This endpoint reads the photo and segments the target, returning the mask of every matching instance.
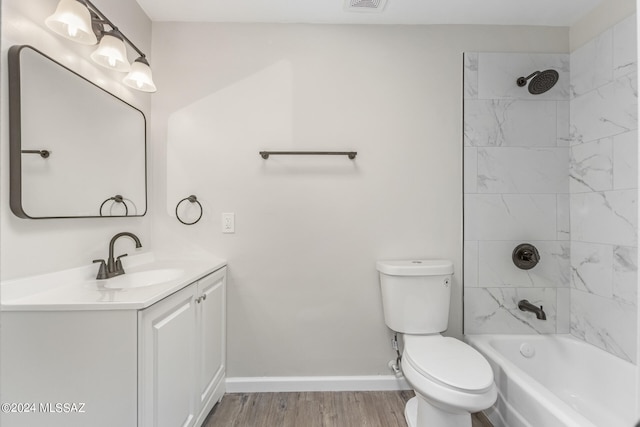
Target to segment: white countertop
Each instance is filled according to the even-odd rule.
[[[159,269],[179,269],[184,272],[179,278],[144,287],[121,289],[106,289],[104,284],[113,279],[95,280],[98,269],[98,264],[41,275],[0,282],[0,311],[58,311],[81,310],[120,310],[129,309],[136,310],[143,309],[226,265],[226,261],[209,255],[197,254],[181,254],[177,256],[159,255],[150,252],[130,256],[122,259],[126,274]]]

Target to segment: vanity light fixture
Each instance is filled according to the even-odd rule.
[[[90,45],[95,44],[99,41],[98,47],[90,56],[93,61],[102,66],[120,72],[129,72],[122,82],[134,89],[146,92],[156,92],[156,87],[153,82],[151,69],[144,53],[136,46],[94,5],[88,0],[60,0],[55,12],[45,20],[46,26],[59,35],[82,44]],[[130,46],[139,56],[132,65],[128,62],[126,44]],[[105,26],[109,27],[108,31]]]
[[[137,58],[131,66],[131,70],[123,80],[123,83],[137,90],[148,92],[154,92],[157,90],[152,78],[152,73],[148,62],[144,56]]]
[[[132,66],[128,63],[126,48],[121,33],[116,29],[108,32],[104,32],[97,49],[90,55],[91,59],[97,64],[107,68],[122,72],[129,72]]]
[[[92,21],[90,11],[81,3],[75,0],[60,0],[55,12],[44,21],[47,27],[61,36],[79,43],[89,45],[93,45],[97,43],[97,38],[92,27]]]

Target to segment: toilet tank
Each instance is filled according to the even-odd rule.
[[[376,266],[379,273],[385,322],[389,328],[397,332],[412,334],[433,334],[442,332],[447,329],[450,303],[451,287],[451,277],[453,273],[453,265],[451,261],[445,260],[406,260],[402,261],[377,261]]]

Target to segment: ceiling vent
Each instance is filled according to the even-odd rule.
[[[345,0],[345,10],[355,12],[381,12],[384,8],[388,0]]]

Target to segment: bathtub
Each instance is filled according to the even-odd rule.
[[[636,407],[637,401],[635,386],[636,376],[636,366],[569,335],[466,335],[467,342],[483,354],[492,366],[498,391],[498,401],[485,412],[495,427],[632,427],[637,423]]]

